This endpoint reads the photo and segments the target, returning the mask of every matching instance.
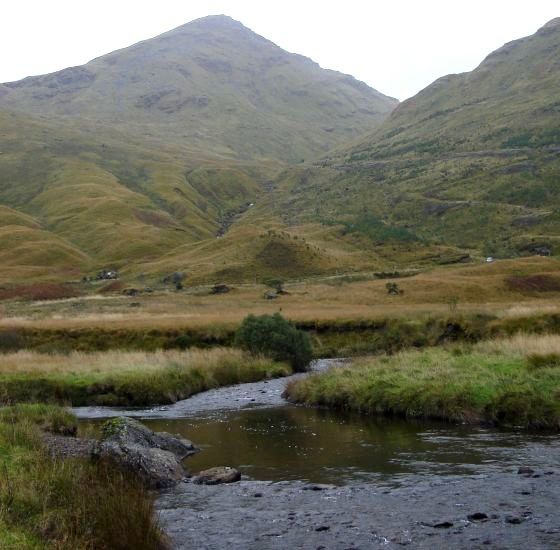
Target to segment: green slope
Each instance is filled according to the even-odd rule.
[[[280,215],[287,226],[320,221],[326,227],[337,226],[341,237],[362,237],[373,247],[392,247],[396,252],[417,249],[419,258],[424,255],[426,246],[452,246],[467,253],[510,256],[533,253],[542,248],[560,252],[560,19],[554,19],[532,36],[509,43],[492,54],[473,72],[442,78],[398,107],[382,126],[349,147],[340,148],[315,165],[291,169],[281,175],[273,198],[262,209]]]
[[[33,234],[37,230],[52,237],[53,242],[62,240],[76,252],[76,269],[82,271],[90,266],[100,268],[109,265],[121,268],[131,263],[156,258],[183,244],[206,239],[214,239],[224,213],[237,209],[255,199],[260,181],[266,178],[271,169],[266,166],[243,165],[236,162],[198,155],[197,161],[171,150],[152,150],[122,135],[83,132],[74,127],[16,113],[0,111],[0,225],[5,228],[26,227],[26,232],[19,232],[18,242],[30,234],[26,248],[28,254],[45,253],[34,249],[44,245]],[[52,252],[43,264],[45,269],[57,269],[58,264],[68,267],[68,255]],[[27,261],[9,246],[14,237],[3,239],[3,251],[10,254],[11,263],[24,265]]]

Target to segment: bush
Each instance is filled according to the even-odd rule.
[[[278,313],[271,315],[256,316],[250,315],[246,317],[236,334],[235,341],[236,345],[249,351],[254,354],[264,354],[277,361],[288,361],[295,371],[304,371],[312,358],[312,349],[309,337],[306,333],[298,329]]]

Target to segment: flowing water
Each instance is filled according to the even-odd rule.
[[[169,407],[129,410],[102,408],[82,408],[74,410],[83,420],[82,427],[86,430],[103,418],[122,414],[138,417],[153,430],[178,433],[191,440],[203,451],[187,460],[187,468],[194,473],[213,466],[224,465],[236,467],[249,479],[274,481],[294,480],[341,485],[356,482],[377,482],[394,486],[410,475],[431,476],[491,473],[516,468],[519,464],[553,468],[560,466],[560,443],[557,436],[544,434],[534,435],[524,432],[378,418],[368,418],[289,404],[280,397],[287,379],[278,379],[205,392]],[[316,361],[314,370],[345,366],[342,361]]]

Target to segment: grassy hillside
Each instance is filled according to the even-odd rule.
[[[560,230],[560,105],[557,92],[560,87],[560,19],[554,19],[532,36],[512,42],[493,53],[473,72],[444,77],[398,107],[381,127],[349,147],[336,151],[316,165],[289,169],[279,177],[274,195],[267,204],[262,204],[263,212],[277,213],[288,226],[319,221],[326,227],[337,227],[341,237],[354,238],[359,235],[376,250],[391,245],[398,250],[395,261],[406,264],[407,258],[398,258],[401,252],[413,249],[423,256],[426,245],[454,247],[467,254],[506,256],[558,250]]]
[[[226,16],[200,19],[157,37],[96,59],[84,66],[0,85],[0,214],[2,282],[20,278],[76,279],[104,268],[164,273],[196,268],[202,277],[232,276],[239,281],[256,270],[266,275],[282,261],[273,258],[275,243],[254,250],[250,241],[262,231],[251,227],[231,237],[226,235],[286,164],[312,158],[380,123],[398,103],[347,75],[325,70],[309,59],[285,51]],[[316,254],[313,260],[305,259],[306,245],[282,248],[292,258],[285,272],[317,273],[336,265],[327,254]]]
[[[49,271],[50,275],[71,277],[108,266],[123,268],[132,263],[154,259],[185,243],[214,238],[227,214],[244,207],[255,199],[260,183],[275,172],[274,164],[244,164],[197,152],[181,153],[172,148],[151,149],[136,139],[105,129],[92,133],[76,124],[67,124],[0,110],[0,230],[6,235],[0,245],[4,268],[28,276],[34,272]],[[30,271],[23,266],[36,266]]]
[[[18,82],[8,83],[0,90],[0,105],[44,116],[68,119],[80,118],[84,124],[112,125],[131,134],[143,136],[153,143],[170,143],[176,146],[211,150],[216,153],[253,160],[269,158],[291,162],[315,157],[379,124],[397,104],[396,100],[389,98],[347,75],[322,69],[310,59],[286,52],[227,16],[213,16],[197,20],[157,37],[96,59],[84,66],[69,68],[54,74],[28,78]]]
[[[190,283],[252,282],[274,277],[290,279],[355,272],[408,270],[496,257],[558,253],[560,244],[560,109],[556,95],[560,85],[560,20],[553,20],[531,37],[511,42],[489,56],[473,72],[444,77],[398,107],[376,130],[344,147],[339,143],[369,128],[375,128],[394,103],[345,76],[322,69],[305,58],[288,54],[229,18],[202,19],[135,46],[98,59],[85,66],[6,85],[0,89],[0,103],[20,110],[0,110],[0,204],[4,206],[0,229],[8,236],[0,245],[5,268],[0,279],[6,281],[25,276],[71,279],[107,267],[118,268],[127,278],[157,281],[175,271],[186,272]],[[285,164],[336,145],[340,147],[315,163]]]

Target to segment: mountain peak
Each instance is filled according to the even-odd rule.
[[[126,127],[136,135],[144,135],[176,145],[242,158],[263,158],[293,162],[316,156],[350,138],[354,138],[380,123],[396,105],[396,101],[340,73],[323,69],[303,56],[289,53],[227,15],[212,15],[195,20],[155,37],[100,57],[83,66],[66,69],[53,74],[28,78],[0,89],[0,106],[57,118],[61,116],[92,120],[97,124]]]
[[[560,29],[560,17],[558,17],[551,20],[543,26],[540,30],[541,31],[545,30],[544,31]]]
[[[178,27],[168,32],[171,33],[180,32],[184,32],[197,29],[222,31],[225,30],[244,30],[249,31],[249,29],[239,21],[225,14],[220,14],[216,15],[210,15],[193,20]]]

